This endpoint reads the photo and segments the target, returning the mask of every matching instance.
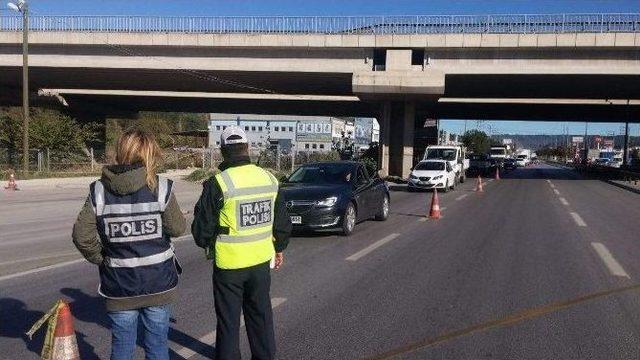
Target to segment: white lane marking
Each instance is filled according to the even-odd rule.
[[[560,195],[560,193],[557,189],[553,189],[553,191],[556,195]]]
[[[567,200],[563,197],[560,197],[559,199],[562,204],[566,206],[569,206],[569,204]]]
[[[215,330],[198,339],[198,341],[193,343],[188,346],[183,347],[176,351],[177,355],[184,359],[188,359],[201,352],[205,351],[207,347],[213,345],[215,342],[216,336],[216,332]],[[284,298],[271,298],[272,308],[275,308],[283,304],[288,299]],[[240,326],[245,326],[243,317],[241,317],[241,321]]]
[[[491,178],[493,179],[489,179],[485,182],[491,182],[495,180],[496,179]]]
[[[458,201],[462,200],[468,196],[468,194],[464,194],[460,196],[455,199],[457,201]]]
[[[356,261],[365,256],[371,252],[382,246],[396,238],[401,235],[398,233],[393,233],[381,239],[359,251],[348,257],[344,260],[351,261]]]
[[[556,188],[555,185],[556,184],[550,183],[549,182],[550,187],[554,189]]]
[[[630,278],[628,274],[623,268],[617,261],[603,243],[593,242],[591,244],[611,273],[612,275]]]
[[[32,261],[49,259],[53,258],[64,257],[74,255],[78,255],[78,254],[77,250],[73,252],[68,252],[56,254],[52,254],[35,257],[25,258],[14,260],[4,262],[0,263],[0,266],[19,263]]]
[[[570,213],[577,225],[581,227],[586,227],[587,225],[578,213],[574,212],[572,212]]]
[[[6,275],[0,277],[0,281],[11,279],[32,274],[41,272],[79,263],[86,261],[83,257],[82,259],[78,259],[60,263],[34,269],[17,273]]]
[[[68,261],[46,266],[33,269],[8,275],[0,276],[0,281],[2,281],[24,276],[41,272],[55,269],[87,261],[83,258],[77,259]],[[181,242],[188,239],[192,238],[192,235],[184,235],[173,239],[173,242]]]
[[[550,185],[551,184],[551,180],[547,179],[546,178],[546,183],[547,181]]]

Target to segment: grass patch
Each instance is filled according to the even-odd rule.
[[[194,182],[202,182],[208,179],[213,176],[219,172],[216,168],[216,170],[210,169],[204,169],[200,168],[195,170],[188,175],[182,178],[185,179],[183,180]]]

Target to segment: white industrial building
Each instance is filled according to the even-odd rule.
[[[276,141],[285,152],[293,148],[296,151],[316,152],[323,151],[329,151],[344,138],[348,139],[357,144],[368,145],[375,137],[379,137],[379,126],[375,119],[367,118],[360,118],[356,119],[331,117],[240,114],[233,114],[211,113],[209,123],[209,147],[218,149],[220,145],[220,134],[227,126],[234,125],[242,127],[247,134],[250,151],[255,153],[267,147],[269,143]],[[356,124],[366,129],[356,136]]]

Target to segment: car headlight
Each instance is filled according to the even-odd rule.
[[[316,205],[322,207],[330,207],[336,204],[337,200],[337,197],[333,196],[335,197],[329,197],[323,200],[316,201]]]
[[[434,177],[433,176],[433,180],[437,180],[438,179],[443,178],[443,175],[438,175]]]

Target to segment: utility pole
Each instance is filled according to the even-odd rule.
[[[588,155],[588,140],[587,142],[588,134],[588,122],[585,122],[585,131],[583,141],[584,151],[584,155],[583,159],[585,164],[587,163]]]
[[[29,31],[28,8],[28,3],[24,0],[19,0],[15,3],[10,2],[7,4],[9,8],[22,14],[23,22],[22,28],[23,36],[23,42],[22,46],[23,54],[23,90],[22,94],[23,104],[23,171],[28,172],[29,168],[29,99],[28,76],[28,35]]]
[[[629,138],[629,99],[627,100],[626,113],[625,131],[624,138],[623,161],[623,168],[627,168],[629,164],[628,165],[629,150],[628,152]]]

